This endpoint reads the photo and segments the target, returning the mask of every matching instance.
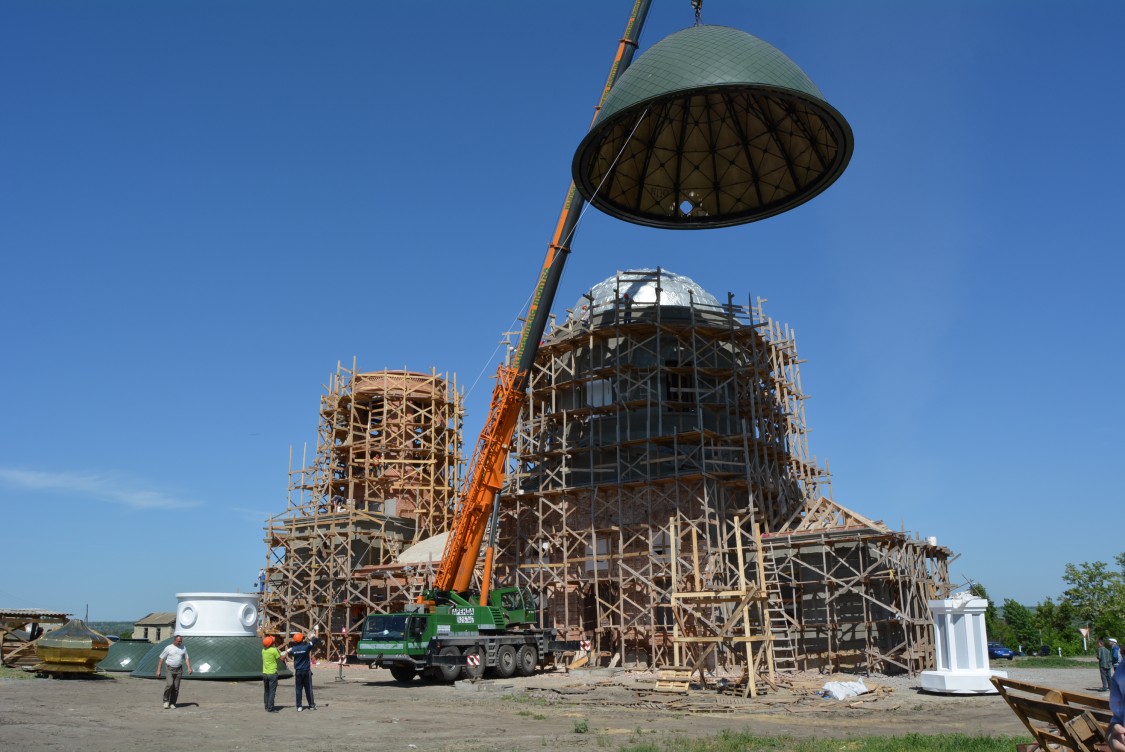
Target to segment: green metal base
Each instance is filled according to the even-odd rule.
[[[235,637],[214,637],[184,636],[184,644],[194,672],[190,674],[184,671],[182,676],[184,680],[231,679],[260,679],[262,675],[262,649],[261,640],[255,636]],[[140,660],[130,676],[142,678],[154,678],[160,654],[173,640],[169,639],[152,646]],[[279,669],[279,678],[288,678],[293,675],[291,669]]]
[[[146,640],[136,639],[123,639],[111,644],[107,656],[96,667],[99,671],[112,672],[131,672],[137,667],[138,663],[152,647],[152,643]]]

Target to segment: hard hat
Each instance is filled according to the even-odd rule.
[[[267,648],[273,645],[274,639],[272,636],[267,636],[262,639],[262,643],[263,647]]]
[[[294,633],[292,637],[293,641],[298,643],[303,641],[304,637],[303,633]]]
[[[1109,637],[1108,640],[1110,642],[1115,643],[1117,642],[1116,638]]]

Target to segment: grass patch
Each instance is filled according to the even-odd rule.
[[[899,737],[857,737],[849,739],[797,739],[790,737],[759,737],[743,732],[725,732],[716,736],[698,739],[672,739],[623,747],[620,752],[742,752],[748,750],[777,750],[783,752],[824,752],[829,749],[835,752],[1010,752],[1019,743],[1031,742],[1030,738],[965,736],[960,734],[928,735],[910,735]]]
[[[516,714],[522,717],[527,717],[531,718],[535,720],[545,720],[546,716],[540,713],[534,713],[528,710],[521,710]]]
[[[35,678],[36,675],[32,672],[27,672],[17,668],[12,668],[4,666],[0,666],[0,679],[30,679]]]
[[[500,695],[499,699],[519,704],[524,704],[536,706],[546,706],[548,703],[544,698],[521,693],[521,694],[509,694]]]

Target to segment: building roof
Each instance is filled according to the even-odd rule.
[[[135,622],[135,625],[141,626],[154,625],[161,626],[171,624],[175,624],[176,620],[176,616],[175,612],[153,612]]]
[[[35,621],[66,621],[69,614],[64,612],[30,608],[22,609],[4,609],[0,608],[0,621],[18,620]]]

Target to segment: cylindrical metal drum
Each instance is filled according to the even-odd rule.
[[[176,633],[185,636],[256,636],[258,624],[257,593],[218,593],[198,592],[177,594],[178,603],[176,611]]]

